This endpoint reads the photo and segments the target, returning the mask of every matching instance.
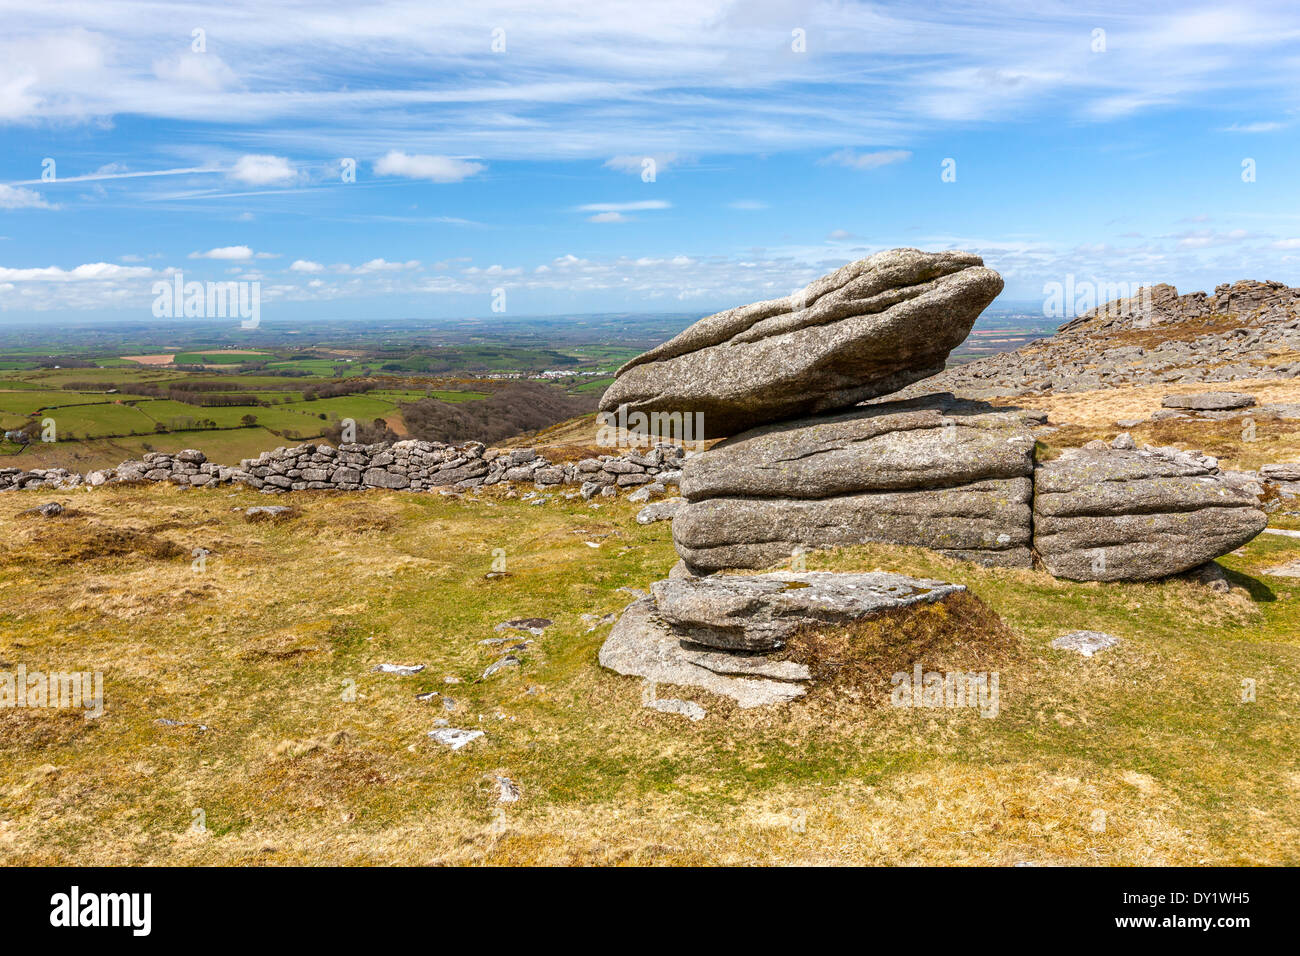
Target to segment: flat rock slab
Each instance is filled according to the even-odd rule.
[[[1260,467],[1258,473],[1260,477],[1272,481],[1294,482],[1300,480],[1300,463],[1287,462],[1281,463],[1266,464]]]
[[[787,702],[805,694],[807,689],[798,681],[771,678],[722,674],[690,659],[690,651],[698,649],[686,642],[656,613],[654,598],[642,598],[629,605],[613,628],[599,653],[599,661],[602,666],[622,675],[640,677],[657,684],[698,687],[718,695],[731,698],[743,709]]]
[[[681,491],[689,501],[728,496],[812,499],[869,491],[892,491],[959,486],[985,480],[1031,476],[1035,443],[1031,428],[1046,418],[1041,412],[1003,411],[986,404],[959,400],[950,394],[940,393],[906,401],[875,403],[828,415],[797,419],[746,431],[686,460],[682,470]]]
[[[1281,577],[1296,578],[1300,577],[1300,559],[1263,569],[1263,573],[1270,576]]]
[[[888,573],[775,572],[756,575],[718,575],[695,579],[662,580],[651,585],[659,616],[681,637],[695,643],[726,650],[763,651],[779,649],[802,626],[845,624],[916,604],[938,602],[966,590],[964,586]]]
[[[1212,411],[1236,409],[1250,407],[1256,405],[1256,399],[1251,395],[1245,393],[1225,392],[1207,392],[1187,395],[1167,395],[1162,400],[1162,406],[1169,408]]]
[[[645,430],[633,416],[652,415],[702,416],[702,438],[724,437],[757,425],[844,407],[892,392],[943,370],[948,353],[966,338],[976,318],[1003,288],[1002,278],[970,253],[895,249],[852,262],[788,297],[745,305],[699,320],[676,337],[625,364],[601,400],[599,409],[624,427]]]
[[[672,529],[675,548],[690,570],[707,572],[732,568],[765,568],[788,560],[796,551],[880,542],[922,546],[950,556],[992,566],[1031,567],[1031,478],[991,479],[953,487],[849,494],[809,500],[788,498],[722,497],[687,503],[676,515]]]
[[[1118,637],[1101,632],[1087,631],[1073,631],[1054,639],[1049,645],[1055,649],[1070,650],[1089,658],[1100,651],[1117,645],[1121,642]]]
[[[1153,580],[1187,571],[1238,548],[1264,530],[1268,520],[1253,494],[1232,485],[1209,460],[1175,451],[1118,449],[1071,449],[1056,460],[1038,463],[1034,480],[1034,547],[1050,574],[1073,580]]]

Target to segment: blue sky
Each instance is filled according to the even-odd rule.
[[[1168,281],[1187,292],[1246,277],[1300,283],[1300,9],[1288,4],[1096,4],[934,4],[661,2],[435,5],[427,3],[0,4],[0,321],[150,317],[153,283],[182,271],[187,279],[260,281],[265,321],[490,315],[493,290],[504,289],[509,314],[709,311],[785,293],[845,262],[894,245],[974,250],[1008,280],[1003,300],[1042,301],[1044,283],[1086,279],[1106,284]],[[355,160],[355,182],[342,177],[342,160]]]

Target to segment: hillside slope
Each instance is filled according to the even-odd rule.
[[[1262,379],[1285,379],[1300,376],[1300,290],[1281,283],[1246,280],[1218,286],[1212,296],[1200,291],[1180,296],[1173,286],[1162,284],[1140,290],[1137,295],[1105,304],[1064,324],[1057,334],[1010,352],[989,356],[946,371],[912,387],[909,392],[945,390],[975,398],[1078,392],[1123,385],[1218,383]]]

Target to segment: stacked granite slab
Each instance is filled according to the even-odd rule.
[[[1031,567],[1037,553],[1052,574],[1084,580],[1138,580],[1178,573],[1231,551],[1258,533],[1266,519],[1256,500],[1206,460],[1191,462],[1174,449],[1105,448],[1035,466],[1034,428],[1046,421],[1041,414],[958,400],[946,392],[890,401],[888,394],[935,373],[1002,287],[1001,278],[971,254],[897,249],[849,264],[784,300],[755,303],[702,319],[672,340],[626,364],[601,400],[602,413],[623,419],[633,412],[702,416],[705,435],[726,440],[685,462],[680,485],[686,501],[673,518],[673,538],[685,575],[773,566],[802,550],[879,542],[923,546],[947,555],[995,566]]]
[[[1031,509],[1034,439],[1030,428],[1045,418],[1039,413],[1001,412],[941,394],[912,401],[861,406],[846,412],[761,427],[743,433],[686,462],[680,489],[687,500],[672,523],[675,546],[692,571],[766,567],[788,558],[797,550],[878,541],[921,545],[949,555],[992,565],[1030,567]]]
[[[965,590],[963,586],[887,573],[778,572],[755,575],[725,575],[655,582],[651,594],[627,607],[599,652],[600,665],[623,675],[640,677],[653,684],[697,687],[734,700],[742,708],[782,703],[804,695],[812,674],[806,664],[785,658],[778,652],[803,628],[843,625],[889,612],[945,601]]]

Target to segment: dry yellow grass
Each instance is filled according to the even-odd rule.
[[[97,721],[59,710],[0,710],[0,861],[7,863],[355,864],[1040,863],[1300,863],[1300,780],[1295,743],[1300,588],[1259,571],[1300,550],[1292,539],[1261,539],[1227,562],[1245,587],[1226,598],[1189,583],[1076,586],[1038,572],[982,569],[910,548],[871,547],[809,557],[811,568],[888,568],[964,582],[1007,626],[1006,636],[981,651],[1002,673],[1000,714],[990,720],[971,710],[907,710],[861,702],[830,681],[804,700],[771,710],[743,711],[684,688],[709,711],[699,723],[642,708],[639,683],[600,670],[594,658],[608,628],[583,617],[616,611],[674,562],[666,525],[636,526],[629,504],[557,499],[540,506],[496,493],[476,500],[393,493],[287,495],[302,515],[284,523],[248,523],[241,510],[266,498],[241,490],[156,487],[0,496],[1,669],[102,670],[107,708]],[[479,680],[500,649],[482,644],[500,620],[544,616],[556,623],[521,652],[522,666]],[[1125,642],[1091,661],[1046,648],[1051,637],[1077,626],[1113,631]],[[454,754],[427,738],[439,718],[487,735]],[[18,513],[53,496],[65,499],[78,514],[48,521]],[[412,677],[373,672],[379,662],[426,664]],[[519,784],[521,801],[499,804],[496,775]],[[507,576],[486,579],[498,548],[505,550]],[[1258,681],[1258,701],[1240,701],[1242,677]],[[194,548],[211,551],[197,567]]]

